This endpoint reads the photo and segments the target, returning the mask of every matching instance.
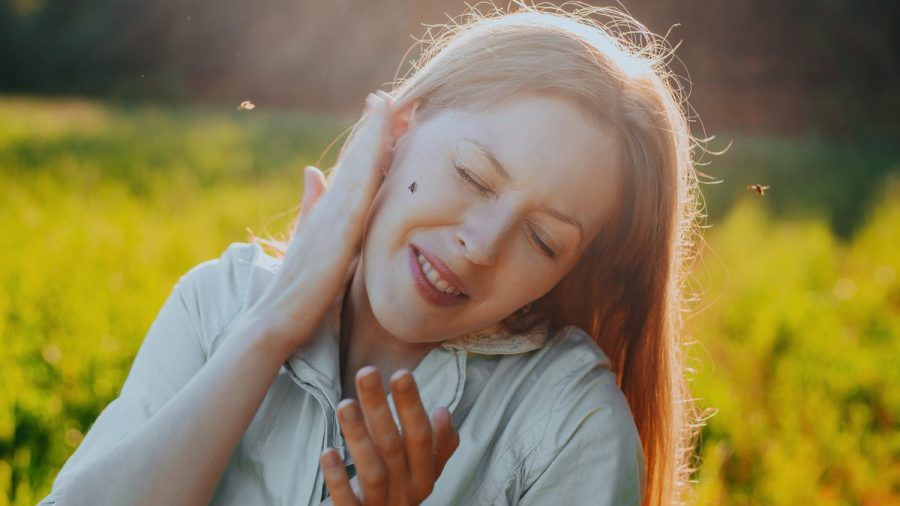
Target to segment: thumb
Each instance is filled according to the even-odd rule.
[[[298,228],[305,220],[307,216],[312,210],[317,202],[325,192],[327,187],[325,175],[317,168],[312,166],[306,166],[304,169],[304,181],[303,196],[298,224]]]

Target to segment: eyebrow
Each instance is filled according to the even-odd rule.
[[[487,158],[494,170],[507,182],[512,181],[512,178],[497,158],[492,153],[487,146],[474,139],[468,138],[461,138],[465,141],[471,143],[476,146],[483,156]],[[547,212],[557,218],[572,225],[577,228],[582,238],[584,237],[584,229],[580,222],[571,216],[553,208],[547,208]]]

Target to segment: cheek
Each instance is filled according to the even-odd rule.
[[[384,182],[374,200],[367,219],[365,243],[367,258],[373,254],[380,255],[391,254],[401,248],[405,248],[410,239],[410,235],[418,225],[419,219],[423,212],[423,206],[427,199],[422,198],[422,185],[421,178],[410,178],[398,173],[392,173]],[[409,187],[415,182],[415,192],[410,191]]]
[[[512,304],[520,306],[528,302],[541,297],[553,289],[563,278],[568,271],[563,264],[555,263],[543,257],[543,253],[537,251],[534,246],[527,238],[524,233],[517,233],[513,239],[513,243],[509,249],[503,261],[494,266],[494,274],[492,294],[512,300]]]
[[[454,216],[458,218],[467,202],[457,183],[443,166],[426,168],[406,167],[392,174],[385,180],[383,188],[379,195],[378,205],[385,218],[401,228],[436,226],[452,224]]]
[[[502,271],[497,273],[495,280],[496,286],[501,289],[495,292],[503,293],[512,298],[525,300],[522,304],[528,301],[539,297],[549,291],[558,281],[555,275],[550,273],[545,269],[535,264],[534,260],[528,257],[528,251],[511,254]]]

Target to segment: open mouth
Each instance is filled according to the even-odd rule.
[[[468,296],[445,280],[423,254],[414,247],[409,247],[411,271],[414,283],[418,291],[426,301],[434,305],[443,306],[458,304],[466,300]]]

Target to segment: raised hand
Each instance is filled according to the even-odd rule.
[[[392,99],[387,93],[379,91],[368,96],[364,113],[354,133],[342,149],[329,182],[317,168],[307,169],[303,204],[293,237],[277,274],[264,293],[244,315],[253,325],[261,328],[282,358],[286,358],[310,337],[351,275],[358,259],[366,217],[382,180],[392,161],[393,145],[401,132],[392,132]]]
[[[357,473],[350,481],[338,455],[334,449],[325,450],[320,460],[331,496],[322,504],[345,506],[417,505],[430,495],[436,481],[450,457],[459,445],[459,436],[452,424],[449,411],[445,408],[436,408],[430,421],[423,406],[412,374],[405,370],[399,370],[391,377],[391,391],[403,431],[398,431],[391,414],[378,370],[370,365],[359,370],[356,376],[356,384],[360,402],[350,399],[342,400],[338,407],[339,422],[354,460]]]

